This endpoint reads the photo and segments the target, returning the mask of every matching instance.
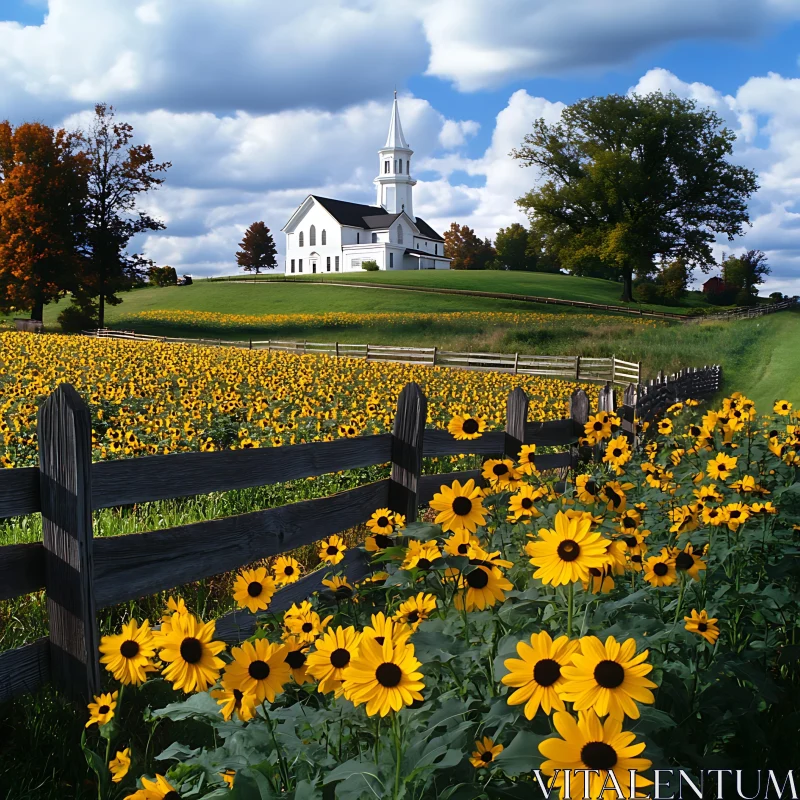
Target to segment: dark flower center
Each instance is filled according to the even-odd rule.
[[[732,519],[736,519],[740,517],[742,513],[738,510],[731,510],[729,515]]]
[[[634,548],[638,545],[638,540],[633,536],[628,537],[624,537],[623,541],[624,541],[627,547]]]
[[[593,430],[597,432],[602,431],[603,429],[603,423],[599,422],[600,421],[595,421],[593,424]]]
[[[701,622],[702,623],[698,623],[698,631],[703,632],[707,632],[709,626],[705,623]]]
[[[408,613],[406,617],[407,621],[411,623],[417,622],[420,617],[418,611],[415,610]]]
[[[528,497],[523,497],[520,503],[521,507],[527,510],[528,509],[532,508],[533,504],[533,500]]]
[[[291,565],[287,565],[284,569],[284,574],[288,576],[292,575],[294,573],[294,569]]]
[[[125,640],[120,647],[120,654],[125,658],[130,659],[135,657],[139,653],[140,647],[136,641],[130,640]]]
[[[653,570],[654,574],[660,577],[662,577],[668,573],[668,566],[662,562],[654,564]]]
[[[616,751],[609,745],[604,742],[590,742],[582,747],[580,759],[588,769],[606,770],[610,770],[616,765],[618,758]]]
[[[598,487],[596,481],[591,479],[586,482],[584,487],[587,492],[592,495],[597,495]]]
[[[420,558],[417,563],[417,568],[421,569],[426,570],[430,569],[431,563],[430,559],[424,558]]]
[[[452,509],[455,514],[459,516],[465,516],[469,514],[472,509],[472,502],[470,498],[463,496],[455,497],[452,503]]]
[[[558,545],[557,552],[561,560],[569,562],[576,560],[580,554],[580,546],[573,540],[564,540]]]
[[[309,622],[305,622],[304,624],[303,622],[302,628],[301,628],[304,633],[310,633],[313,629],[313,623]]]
[[[605,491],[608,499],[612,502],[613,506],[618,506],[621,502],[621,498],[611,487],[606,487]]]
[[[380,527],[385,527],[389,524],[389,520],[386,516],[382,516],[377,519],[376,524]]]
[[[619,458],[623,453],[623,451],[619,448],[614,448],[612,452],[612,455],[617,458]]]
[[[490,763],[493,759],[493,755],[491,751],[487,750],[482,753],[480,757],[484,763]]]
[[[471,434],[477,433],[479,429],[479,425],[476,419],[468,419],[463,422],[462,429],[464,433]]]
[[[592,566],[589,570],[590,574],[595,577],[600,577],[602,574],[601,570],[597,568],[593,567]]]
[[[235,688],[232,693],[234,697],[236,707],[239,707],[244,696],[241,690]]]
[[[285,661],[291,669],[301,669],[306,662],[306,654],[301,650],[296,650],[288,653],[285,659]]]
[[[342,648],[338,648],[331,653],[330,660],[332,666],[339,669],[344,668],[350,662],[351,656],[348,650]]]
[[[676,561],[676,569],[684,571],[690,569],[694,564],[694,560],[692,556],[687,552],[682,552],[678,554]]]
[[[392,541],[390,537],[384,534],[376,534],[374,538],[375,543],[378,548],[383,549],[392,546]]]
[[[625,517],[622,521],[623,527],[627,529],[634,529],[636,526],[636,520],[631,517]]]
[[[625,674],[623,667],[615,661],[609,660],[605,660],[598,663],[594,671],[594,678],[601,687],[611,689],[619,687],[624,682]]]
[[[181,800],[180,796],[178,792],[174,790],[173,790],[165,795],[163,800]]]
[[[640,555],[635,555],[631,556],[631,561],[635,563],[641,563],[642,561],[642,556]]]
[[[495,464],[492,470],[493,474],[499,477],[504,475],[509,472],[507,465],[503,463]]]
[[[326,548],[326,553],[329,555],[336,555],[338,552],[338,547],[334,546],[335,545],[331,545]]]
[[[98,710],[98,715],[103,715],[107,714],[110,710],[110,706],[105,704],[101,706],[100,706]]]
[[[377,668],[375,674],[377,681],[383,686],[389,688],[397,686],[402,681],[402,672],[399,666],[393,663],[382,663]]]
[[[257,581],[254,581],[249,583],[247,590],[249,596],[254,598],[259,596],[263,592],[263,587],[261,583]]]
[[[353,594],[353,590],[346,586],[339,586],[335,592],[336,598],[347,599],[351,598]]]
[[[469,549],[469,545],[466,543],[461,543],[463,544],[459,544],[457,549],[459,553],[460,554],[465,555],[468,553]]]
[[[255,660],[248,665],[248,673],[250,677],[257,681],[265,680],[270,675],[270,668],[269,664],[261,660]]]
[[[189,664],[195,664],[201,660],[203,653],[203,648],[201,642],[197,639],[193,637],[187,637],[182,642],[180,646],[180,654],[183,660]]]
[[[702,431],[700,427],[693,424],[690,428],[690,434],[695,437],[698,437],[701,433]]]
[[[480,589],[486,587],[489,582],[489,575],[483,568],[478,568],[466,575],[466,581],[471,588]]]
[[[548,687],[554,684],[561,676],[560,664],[552,659],[546,658],[538,661],[534,666],[533,675],[535,681],[542,687]]]

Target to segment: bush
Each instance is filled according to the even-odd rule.
[[[738,291],[734,301],[737,306],[754,306],[757,302],[757,295],[752,294],[746,287]]]
[[[777,292],[773,292],[769,295],[769,299],[774,302],[780,302],[785,299],[786,299],[784,295],[779,291],[775,291]]]
[[[148,269],[148,276],[151,284],[158,286],[162,286],[177,285],[178,282],[176,270],[171,266],[157,267],[155,266]]]
[[[362,263],[362,269],[368,271],[378,271],[379,267],[377,261],[373,260],[364,260]]]
[[[662,302],[660,287],[655,283],[651,281],[643,281],[634,286],[633,297],[637,302],[649,304],[657,304]]]
[[[69,333],[78,333],[84,330],[96,329],[98,325],[98,321],[95,307],[78,304],[74,301],[60,313],[57,319],[62,331]]]

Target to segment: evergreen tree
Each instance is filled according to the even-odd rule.
[[[258,221],[251,224],[239,245],[241,249],[236,255],[237,264],[246,271],[253,271],[257,274],[266,269],[273,269],[277,266],[275,242],[269,230],[263,221]]]

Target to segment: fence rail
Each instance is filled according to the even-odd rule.
[[[246,342],[217,339],[197,339],[139,334],[131,330],[100,329],[83,333],[94,337],[139,341],[157,341],[171,343],[187,343],[293,353],[299,355],[325,355],[330,357],[363,359],[367,361],[456,368],[473,371],[489,371],[564,379],[574,381],[611,383],[622,386],[641,382],[641,364],[616,358],[590,358],[582,356],[553,356],[512,353],[496,353],[445,351],[436,347],[424,348],[352,343],[275,340],[251,340]]]
[[[84,699],[99,690],[97,610],[245,566],[365,523],[377,507],[387,507],[415,521],[419,506],[427,504],[442,483],[480,477],[480,469],[434,476],[422,474],[423,457],[461,454],[517,456],[523,443],[565,450],[537,453],[534,462],[539,470],[574,470],[587,452],[577,446],[589,414],[588,396],[579,388],[572,393],[569,418],[542,422],[527,422],[528,398],[519,387],[507,397],[505,429],[468,441],[457,440],[446,430],[425,428],[427,401],[418,384],[409,383],[399,395],[392,433],[274,448],[188,453],[91,463],[91,427],[88,407],[69,384],[61,384],[40,406],[38,423],[39,467],[0,470],[0,518],[42,512],[43,542],[0,546],[0,601],[45,589],[50,627],[49,636],[0,654],[0,702],[52,682],[69,696]],[[93,537],[92,511],[101,508],[271,484],[364,466],[391,464],[390,477],[337,494],[263,510],[161,530],[104,538]],[[637,420],[650,418],[678,399],[710,393],[719,388],[719,366],[659,378],[645,386],[629,385],[619,410],[623,429],[635,441]],[[282,610],[320,588],[325,570],[318,570],[276,593],[271,607]],[[239,610],[218,620],[218,635],[229,642],[239,641],[254,631],[255,617]],[[367,576],[369,568],[357,550],[347,554],[343,569],[351,581]],[[616,410],[616,394],[610,381],[601,391],[599,409]]]

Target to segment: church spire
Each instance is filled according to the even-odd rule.
[[[395,89],[391,118],[388,135],[386,141],[385,148],[408,148],[408,144],[403,133],[398,110],[397,93]]]

